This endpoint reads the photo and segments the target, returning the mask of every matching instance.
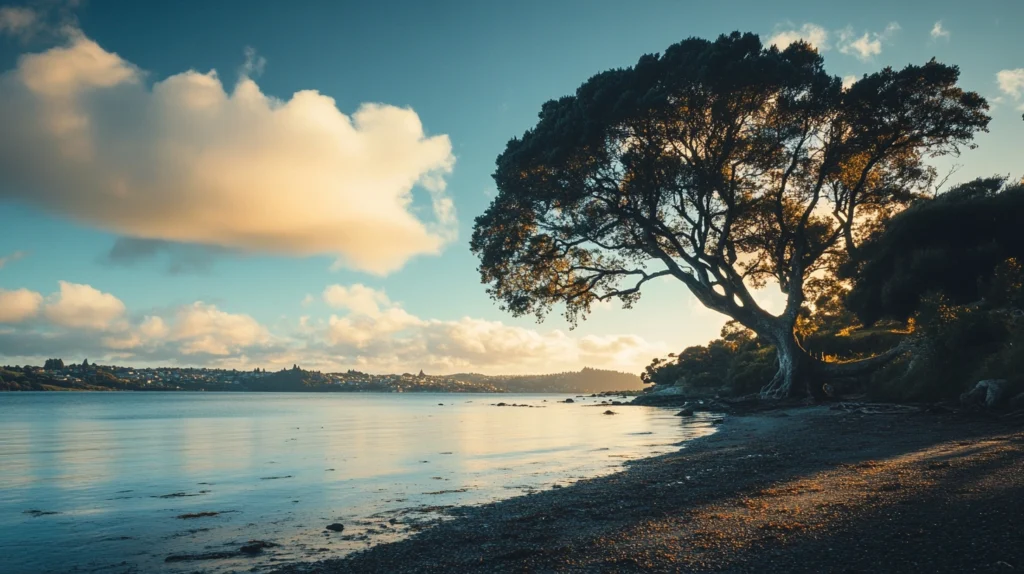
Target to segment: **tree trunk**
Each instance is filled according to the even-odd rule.
[[[820,363],[805,350],[796,338],[792,326],[781,324],[771,326],[765,336],[775,347],[778,366],[778,371],[772,381],[762,389],[761,396],[767,398],[788,398],[810,396],[817,400],[824,398],[822,370],[817,368]]]
[[[824,384],[831,379],[868,374],[909,350],[909,340],[885,352],[865,359],[837,362],[823,362],[815,358],[805,350],[795,336],[792,328],[781,321],[758,333],[775,346],[779,369],[772,381],[761,390],[762,398],[791,398],[809,396],[818,401],[825,399]]]

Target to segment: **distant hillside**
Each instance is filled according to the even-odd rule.
[[[643,389],[640,378],[633,374],[586,368],[580,371],[540,375],[492,376],[470,373],[444,376],[406,373],[402,374],[373,375],[352,370],[346,372],[330,373],[303,370],[298,366],[272,373],[258,369],[251,371],[174,367],[140,368],[82,363],[66,365],[59,359],[51,359],[43,366],[0,366],[0,391],[234,391],[277,392],[446,392],[495,393],[510,392],[595,393]]]
[[[462,373],[450,375],[449,378],[476,383],[487,383],[510,392],[554,392],[577,393],[595,393],[625,390],[641,390],[644,386],[639,376],[634,374],[600,369],[585,368],[578,372],[568,372],[540,375],[523,375],[515,376],[505,375],[491,376],[473,373]]]
[[[245,386],[247,390],[261,392],[295,392],[318,391],[326,390],[331,381],[329,377],[321,373],[294,368],[271,373],[259,379],[248,381]]]

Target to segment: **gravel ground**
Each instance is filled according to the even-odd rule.
[[[1024,430],[1019,423],[950,414],[851,414],[819,406],[730,417],[715,435],[686,443],[679,452],[637,462],[624,472],[557,489],[477,507],[452,509],[453,519],[399,542],[377,546],[346,558],[287,566],[281,574],[372,572],[858,572],[1024,572]]]

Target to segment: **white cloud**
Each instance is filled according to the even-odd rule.
[[[438,253],[456,237],[456,216],[443,179],[455,165],[450,142],[446,135],[427,136],[415,111],[382,104],[363,104],[351,117],[338,110],[333,99],[312,90],[301,91],[282,101],[264,94],[253,79],[265,62],[249,51],[241,78],[229,93],[215,72],[187,71],[153,83],[137,67],[73,29],[64,45],[20,57],[17,68],[0,76],[0,124],[5,126],[0,142],[0,193],[85,223],[129,237],[201,244],[235,250],[300,256],[331,255],[343,266],[379,274],[395,271],[413,256]]]
[[[768,40],[767,44],[777,46],[780,50],[784,49],[793,43],[799,40],[803,40],[811,45],[820,51],[825,51],[829,49],[829,34],[826,29],[818,25],[811,23],[805,23],[799,28],[794,28],[779,30]]]
[[[1002,70],[997,73],[997,82],[1000,90],[1004,93],[1016,99],[1021,99],[1024,95],[1024,68],[1018,68],[1016,69],[1010,69]]]
[[[125,304],[112,294],[102,292],[88,285],[59,281],[60,290],[47,298],[44,314],[51,322],[64,327],[101,330],[109,327],[125,314]]]
[[[0,322],[18,323],[0,331],[0,360],[63,356],[89,357],[90,361],[137,365],[171,364],[231,368],[282,368],[296,364],[325,371],[337,371],[355,368],[372,372],[417,372],[420,368],[432,373],[479,372],[494,374],[545,373],[576,370],[584,366],[638,372],[655,356],[661,356],[673,349],[632,334],[578,335],[557,329],[543,330],[470,317],[451,320],[421,318],[409,312],[382,292],[363,285],[331,286],[324,290],[324,297],[336,311],[327,318],[304,315],[293,322],[276,324],[276,334],[249,315],[230,312],[200,301],[155,313],[127,313],[119,299],[85,285],[61,282],[61,291],[45,300],[40,294],[25,290],[0,292]],[[29,321],[42,307],[47,321]]]
[[[27,255],[24,251],[17,251],[6,256],[0,257],[0,269],[3,269],[7,264],[12,263],[19,260],[23,258]]]
[[[356,313],[370,315],[379,315],[381,305],[391,305],[385,293],[357,283],[349,287],[337,284],[328,286],[322,294],[324,301],[330,306],[337,309],[345,309]]]
[[[854,56],[865,61],[881,54],[883,46],[883,42],[887,42],[901,27],[897,22],[891,22],[882,33],[865,32],[861,35],[857,35],[851,26],[839,31],[839,39],[838,48],[841,53]]]
[[[166,319],[156,315],[146,316],[135,325],[125,327],[107,336],[103,341],[108,348],[120,351],[129,351],[139,356],[168,358],[180,362],[198,358],[198,362],[206,363],[209,358],[226,357],[238,358],[255,348],[268,345],[273,340],[268,330],[249,315],[228,313],[213,305],[199,301],[177,308]]]
[[[930,32],[930,36],[934,39],[950,39],[950,32],[944,28],[941,20],[935,22]]]
[[[250,316],[243,314],[233,314],[225,312],[213,305],[197,302],[178,310],[172,327],[165,331],[170,339],[180,344],[181,352],[186,355],[202,353],[213,355],[230,355],[244,348],[269,342],[270,335],[267,329]]]
[[[332,345],[350,345],[360,348],[364,348],[371,343],[413,326],[420,325],[422,321],[390,301],[385,293],[360,284],[355,284],[348,287],[340,285],[331,285],[325,289],[322,296],[325,302],[332,308],[349,311],[343,318],[333,314],[329,320],[327,338]]]
[[[164,338],[168,334],[169,330],[164,320],[158,316],[146,316],[139,326],[138,330],[141,336],[147,339],[159,339]]]
[[[842,86],[844,90],[848,89],[859,80],[855,75],[847,75],[842,78]]]
[[[38,313],[43,300],[42,294],[22,288],[15,290],[0,289],[0,323],[18,323],[34,316]]]
[[[650,343],[635,335],[622,335],[573,337],[559,329],[546,332],[468,317],[455,320],[424,319],[409,313],[382,292],[360,285],[348,287],[333,285],[324,290],[324,299],[333,307],[350,310],[345,316],[332,315],[325,329],[310,329],[309,333],[323,344],[322,353],[345,363],[376,371],[413,371],[424,369],[434,372],[481,371],[496,373],[535,373],[577,369],[584,365],[638,372],[653,356],[667,352],[663,345]],[[301,325],[307,329],[310,323],[306,319]]]

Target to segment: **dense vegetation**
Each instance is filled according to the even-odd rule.
[[[846,263],[837,275],[823,275],[818,285],[818,297],[803,307],[797,329],[802,346],[810,352],[833,360],[852,359],[874,355],[905,341],[908,350],[877,371],[836,383],[845,391],[863,391],[873,398],[895,400],[940,400],[955,398],[982,379],[1006,379],[1011,394],[1024,391],[1024,251],[1024,241],[1017,222],[1024,221],[1024,184],[1008,184],[1000,177],[968,182],[934,198],[920,197],[907,209],[887,220],[865,243],[857,258]],[[667,359],[655,359],[643,375],[646,382],[661,385],[677,385],[692,394],[748,394],[756,391],[776,362],[774,347],[731,322],[719,338],[705,346],[690,347]]]
[[[677,279],[702,305],[728,316],[775,348],[775,373],[762,393],[767,396],[821,395],[822,379],[841,378],[876,367],[895,354],[887,351],[858,363],[839,364],[808,353],[800,341],[802,315],[817,295],[814,283],[857,254],[866,235],[934,186],[936,174],[927,159],[972,146],[975,134],[988,128],[988,104],[979,94],[960,89],[958,68],[933,61],[865,75],[849,87],[825,71],[823,58],[808,43],[796,42],[782,50],[762,43],[757,35],[736,32],[711,41],[694,37],[668,47],[662,54],[643,55],[634,66],[597,73],[571,95],[543,104],[536,125],[508,143],[493,174],[499,192],[486,212],[476,220],[471,247],[480,260],[480,274],[492,297],[513,315],[543,314],[560,305],[572,321],[587,314],[595,302],[617,300],[629,308],[649,281],[661,278]],[[759,306],[751,289],[777,283],[786,297],[785,311],[775,316]]]
[[[585,368],[580,371],[576,371],[539,375],[522,375],[492,376],[460,373],[450,376],[455,379],[466,381],[489,384],[508,392],[547,392],[592,393],[638,390],[644,386],[641,380],[636,374],[599,369]]]

